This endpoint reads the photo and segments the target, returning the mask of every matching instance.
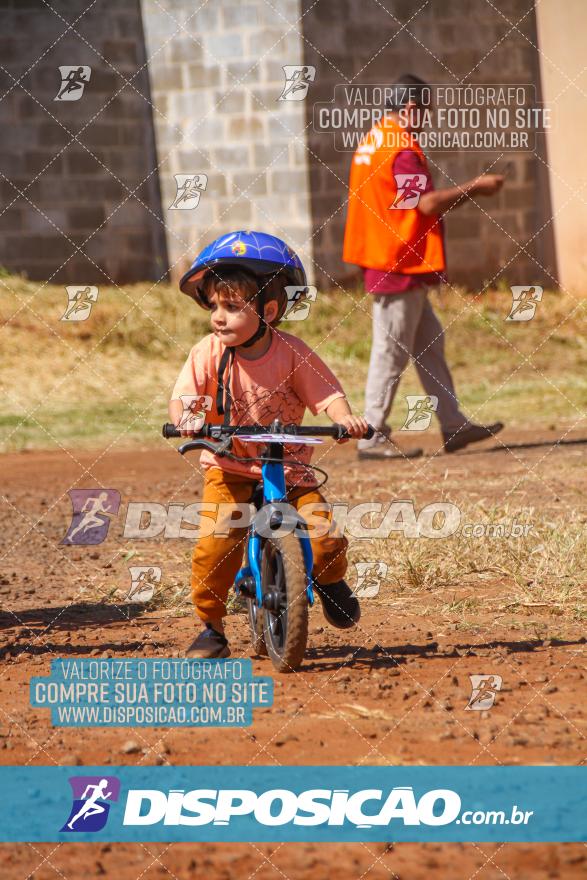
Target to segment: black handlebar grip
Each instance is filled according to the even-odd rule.
[[[176,437],[180,437],[181,433],[178,428],[174,425],[170,423],[163,424],[162,433],[163,437],[168,438]]]
[[[341,439],[349,437],[347,430],[344,426],[339,424],[335,427],[337,427],[336,439]],[[367,431],[363,435],[363,439],[371,439],[375,433],[373,426],[369,425]]]

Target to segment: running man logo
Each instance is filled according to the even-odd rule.
[[[494,704],[497,693],[501,689],[502,681],[502,677],[498,675],[495,674],[491,675],[469,675],[472,691],[466,710],[472,710],[481,711],[490,709]]]
[[[514,321],[527,322],[533,319],[535,315],[538,303],[542,300],[543,288],[539,286],[532,285],[528,286],[512,286],[512,305],[506,321]]]
[[[69,816],[60,831],[65,832],[96,832],[101,830],[105,827],[108,817],[111,804],[107,801],[117,802],[120,794],[120,780],[116,777],[77,776],[68,778],[72,789],[73,801]]]
[[[406,400],[408,407],[408,411],[405,422],[400,430],[405,431],[424,431],[430,426],[432,415],[437,411],[438,405],[438,397],[433,395],[407,395]]]
[[[315,81],[316,69],[314,66],[300,66],[286,65],[282,67],[285,78],[285,83],[281,94],[278,99],[280,101],[303,101],[307,95],[310,84]]]
[[[168,210],[192,210],[196,208],[199,203],[202,192],[207,189],[208,178],[206,174],[175,174],[174,177],[177,191],[174,200]]]
[[[195,431],[199,431],[203,426],[205,421],[206,413],[212,409],[212,397],[209,395],[179,395],[183,408],[181,419],[177,427],[182,430]]]
[[[378,595],[381,583],[386,577],[388,568],[387,564],[383,562],[356,562],[355,566],[357,570],[357,583],[354,592],[358,598],[373,598]]]
[[[120,506],[121,496],[117,490],[83,489],[85,490],[68,490],[73,509],[72,520],[66,534],[60,543],[71,545],[96,545],[101,543],[105,540],[110,524],[111,517],[116,516]]]
[[[425,190],[427,183],[427,178],[426,174],[394,174],[397,187],[397,194],[390,208],[393,209],[412,209],[417,207],[421,195]]]
[[[88,66],[60,66],[59,71],[61,80],[61,84],[54,101],[76,101],[80,99],[84,91],[85,85],[90,81],[91,73],[91,68]]]
[[[157,585],[161,580],[161,576],[162,572],[160,567],[152,566],[133,566],[129,568],[131,580],[131,587],[124,601],[139,603],[147,603],[152,599]]]
[[[99,291],[97,287],[85,285],[86,286],[66,286],[66,290],[68,299],[68,303],[65,311],[59,321],[83,321],[89,318],[93,305],[97,300]]]
[[[285,289],[287,295],[288,303],[283,318],[284,320],[297,321],[305,320],[310,313],[311,303],[316,301],[317,297],[317,288],[314,286],[286,286]]]

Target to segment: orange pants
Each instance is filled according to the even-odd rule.
[[[246,540],[247,528],[231,527],[226,535],[201,536],[194,548],[192,556],[192,575],[191,580],[192,598],[197,615],[205,622],[221,618],[226,614],[226,599],[235,577],[242,564]],[[335,526],[330,533],[315,538],[310,535],[313,558],[312,576],[318,583],[329,584],[343,578],[347,567],[346,553],[348,542]],[[223,503],[245,503],[250,501],[257,481],[216,467],[206,469],[202,502]],[[300,488],[288,489],[287,500],[297,509],[306,504],[315,503],[327,503],[319,491]],[[211,517],[218,526],[222,521],[222,514],[202,512],[202,517]],[[332,522],[331,512],[324,511],[315,513]],[[230,511],[224,518],[230,521]]]

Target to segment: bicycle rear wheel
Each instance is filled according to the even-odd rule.
[[[276,670],[284,673],[293,672],[301,664],[306,650],[308,633],[308,607],[305,570],[302,548],[296,536],[291,533],[283,536],[267,538],[263,547],[261,570],[264,596],[269,600],[270,606],[263,609],[263,629],[266,648]]]

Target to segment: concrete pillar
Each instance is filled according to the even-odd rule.
[[[304,107],[302,102],[278,101],[284,82],[283,65],[303,64],[300,0],[281,0],[275,12],[262,0],[222,0],[200,7],[189,0],[166,0],[165,9],[150,0],[141,0],[153,106],[153,113],[171,276],[175,279],[185,270],[202,247],[221,234],[238,229],[258,229],[283,237],[299,254],[307,269],[311,269],[313,254]],[[196,173],[208,177],[195,208],[188,210],[169,209],[177,193],[174,175]]]
[[[556,0],[541,0],[536,5],[539,56],[543,100],[550,109],[554,127],[547,134],[546,139],[555,243],[560,284],[562,288],[583,294],[587,293],[587,251],[585,244],[587,229],[587,169],[583,160],[587,138],[587,69],[585,65],[584,41],[587,30],[587,6],[583,0],[567,0],[562,4]]]

